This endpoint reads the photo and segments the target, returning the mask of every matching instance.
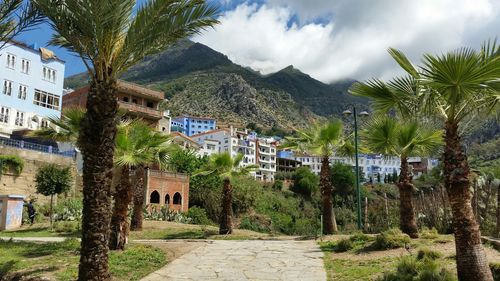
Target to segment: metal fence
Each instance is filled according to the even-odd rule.
[[[0,145],[10,146],[11,147],[15,147],[21,149],[31,150],[41,152],[59,155],[67,157],[74,157],[76,153],[74,150],[64,151],[59,151],[58,147],[54,146],[50,146],[33,143],[22,140],[18,140],[1,137],[0,138]]]

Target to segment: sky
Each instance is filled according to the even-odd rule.
[[[291,65],[319,80],[328,83],[347,78],[361,80],[373,78],[387,79],[402,73],[396,64],[387,53],[388,47],[395,47],[407,54],[415,64],[424,53],[440,54],[461,47],[478,48],[484,40],[500,37],[500,0],[299,0],[258,0],[254,1],[228,0],[210,0],[220,6],[220,25],[190,39],[204,44],[228,56],[233,62],[267,74],[274,72]],[[18,39],[43,46],[49,41],[52,32],[48,26],[42,26],[37,29],[24,34]],[[66,76],[82,72],[84,68],[80,60],[64,50],[50,47],[62,59],[66,61]]]

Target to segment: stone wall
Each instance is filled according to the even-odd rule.
[[[0,155],[16,155],[20,157],[24,160],[24,167],[23,172],[19,175],[17,175],[11,171],[8,171],[1,176],[0,181],[0,195],[22,195],[29,199],[35,199],[38,205],[49,202],[50,198],[36,193],[36,189],[35,178],[37,170],[41,166],[53,163],[62,166],[70,167],[75,176],[74,187],[69,193],[72,195],[81,190],[81,179],[76,172],[75,160],[71,157],[66,157],[54,154],[40,152],[0,145]]]

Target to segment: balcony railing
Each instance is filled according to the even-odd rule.
[[[66,151],[61,151],[56,147],[44,145],[28,142],[21,140],[17,140],[1,137],[0,138],[0,145],[10,146],[11,147],[15,147],[21,149],[31,150],[40,152],[53,154],[60,155],[66,157],[73,157],[75,156],[75,152],[74,150]]]
[[[139,114],[158,119],[161,119],[163,114],[162,112],[153,108],[151,108],[137,104],[124,102],[123,101],[119,101],[119,103],[120,107],[128,111]]]

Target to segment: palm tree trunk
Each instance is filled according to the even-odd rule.
[[[495,237],[500,237],[500,183],[497,188],[497,198],[496,215],[496,226]]]
[[[144,189],[144,176],[145,174],[143,166],[139,166],[136,172],[136,181],[134,193],[133,198],[133,211],[131,225],[131,230],[138,231],[142,230],[143,219],[144,197],[145,190]]]
[[[81,130],[78,143],[83,155],[83,211],[80,259],[78,280],[111,280],[108,265],[108,246],[111,212],[111,190],[114,150],[117,127],[116,116],[118,107],[115,95],[116,81],[101,81],[97,83],[92,82],[90,88],[87,101],[87,113],[81,124]]]
[[[453,216],[452,221],[455,236],[457,271],[459,280],[464,281],[472,280],[479,281],[492,281],[493,279],[484,250],[481,243],[481,235],[478,224],[474,216],[471,201],[469,174],[469,165],[465,154],[462,149],[458,132],[458,124],[447,121],[445,125],[444,175],[445,187],[447,191]]]
[[[322,159],[322,164],[320,172],[320,186],[322,197],[323,226],[323,230],[324,234],[332,234],[338,231],[333,208],[332,195],[333,187],[330,180],[330,165],[328,156],[324,156]]]
[[[219,234],[232,234],[232,187],[229,178],[225,178],[223,182],[222,210],[219,223],[220,225],[219,230]]]
[[[123,166],[121,172],[121,178],[120,182],[116,187],[114,198],[115,202],[113,210],[113,214],[111,220],[111,233],[109,241],[109,248],[112,250],[124,250],[127,241],[127,237],[129,232],[128,213],[128,207],[132,200],[132,188],[130,180],[130,168],[127,166]]]
[[[413,191],[414,187],[411,181],[411,176],[410,174],[408,160],[406,156],[401,156],[401,170],[399,180],[397,184],[399,190],[400,196],[400,204],[399,208],[400,212],[400,228],[402,232],[408,234],[412,238],[418,238],[418,231],[413,200]]]

